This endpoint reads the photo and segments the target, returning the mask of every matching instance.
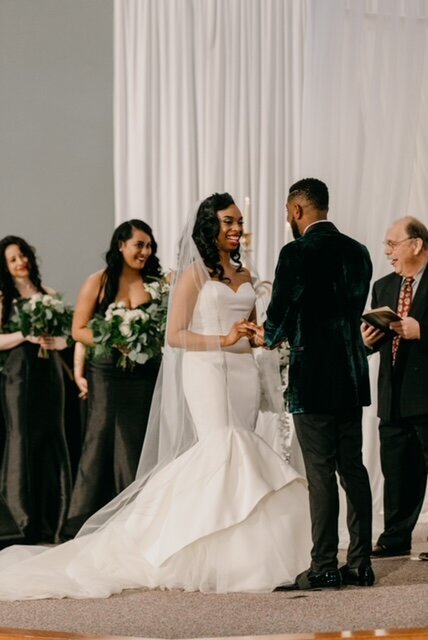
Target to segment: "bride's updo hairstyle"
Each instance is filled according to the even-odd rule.
[[[235,203],[232,197],[229,193],[216,193],[202,201],[198,209],[192,236],[195,243],[204,263],[208,269],[212,278],[217,278],[221,281],[230,279],[224,276],[224,270],[220,262],[220,255],[217,244],[217,240],[220,230],[220,223],[217,213],[228,208]],[[231,259],[237,266],[237,272],[243,268],[241,264],[239,247],[230,254]]]
[[[13,235],[9,235],[0,240],[0,289],[2,296],[2,313],[1,322],[3,326],[8,319],[11,309],[13,300],[19,298],[20,294],[16,288],[8,267],[5,253],[7,248],[12,245],[18,246],[21,252],[28,259],[29,278],[34,287],[41,293],[46,293],[45,289],[42,287],[41,278],[36,256],[35,249],[26,242],[23,238]]]
[[[123,256],[119,249],[121,242],[125,242],[132,238],[133,233],[135,229],[143,232],[150,237],[152,248],[152,253],[145,263],[144,268],[140,271],[142,279],[159,278],[162,276],[162,269],[158,258],[156,254],[157,250],[157,245],[151,227],[140,219],[133,219],[122,223],[115,229],[110,243],[110,247],[105,256],[107,266],[103,274],[101,288],[104,294],[99,311],[103,314],[111,302],[115,301],[119,286],[119,280],[123,266]]]

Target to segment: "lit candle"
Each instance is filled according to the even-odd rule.
[[[250,199],[247,195],[244,199],[244,210],[243,214],[244,224],[244,232],[246,233],[250,233],[251,231],[251,206]]]

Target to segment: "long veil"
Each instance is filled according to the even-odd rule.
[[[185,347],[172,347],[167,343],[173,317],[179,313],[190,317],[193,303],[182,290],[183,276],[191,277],[193,291],[199,291],[210,278],[209,274],[192,237],[197,212],[199,207],[199,202],[189,216],[179,242],[177,262],[170,288],[168,304],[166,334],[162,362],[153,397],[145,439],[135,480],[130,485],[111,501],[87,520],[76,536],[82,536],[93,532],[103,526],[136,497],[146,481],[197,442],[196,430],[185,399],[182,382],[182,364]],[[208,345],[201,345],[200,349],[221,350],[218,339],[212,339]]]

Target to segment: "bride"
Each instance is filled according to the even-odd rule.
[[[259,408],[260,393],[259,376],[249,340],[248,320],[254,319],[255,295],[249,272],[241,266],[239,246],[243,223],[240,212],[229,194],[214,194],[201,203],[195,217],[189,221],[180,241],[178,266],[171,289],[165,352],[139,468],[134,483],[87,521],[75,539],[53,548],[13,546],[0,553],[0,600],[70,597],[74,598],[106,597],[123,590],[143,587],[212,592],[269,592],[280,583],[290,581],[306,567],[310,551],[310,525],[307,492],[304,481],[254,430]]]

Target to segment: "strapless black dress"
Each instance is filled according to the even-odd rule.
[[[39,346],[26,342],[9,351],[1,376],[1,401],[4,423],[4,444],[0,476],[0,494],[15,522],[21,538],[26,542],[57,542],[68,510],[71,490],[71,477],[64,425],[64,388],[61,361],[58,352],[51,351],[46,359],[38,357]],[[17,530],[8,536],[11,523],[10,517],[0,528],[2,538],[17,537]]]
[[[118,356],[88,362],[87,375],[89,390],[86,428],[82,451],[66,524],[63,530],[63,538],[73,537],[89,517],[117,495],[134,480],[146,431],[152,398],[161,361],[161,357],[151,359],[143,365],[136,364],[132,370],[124,370],[116,366]]]

